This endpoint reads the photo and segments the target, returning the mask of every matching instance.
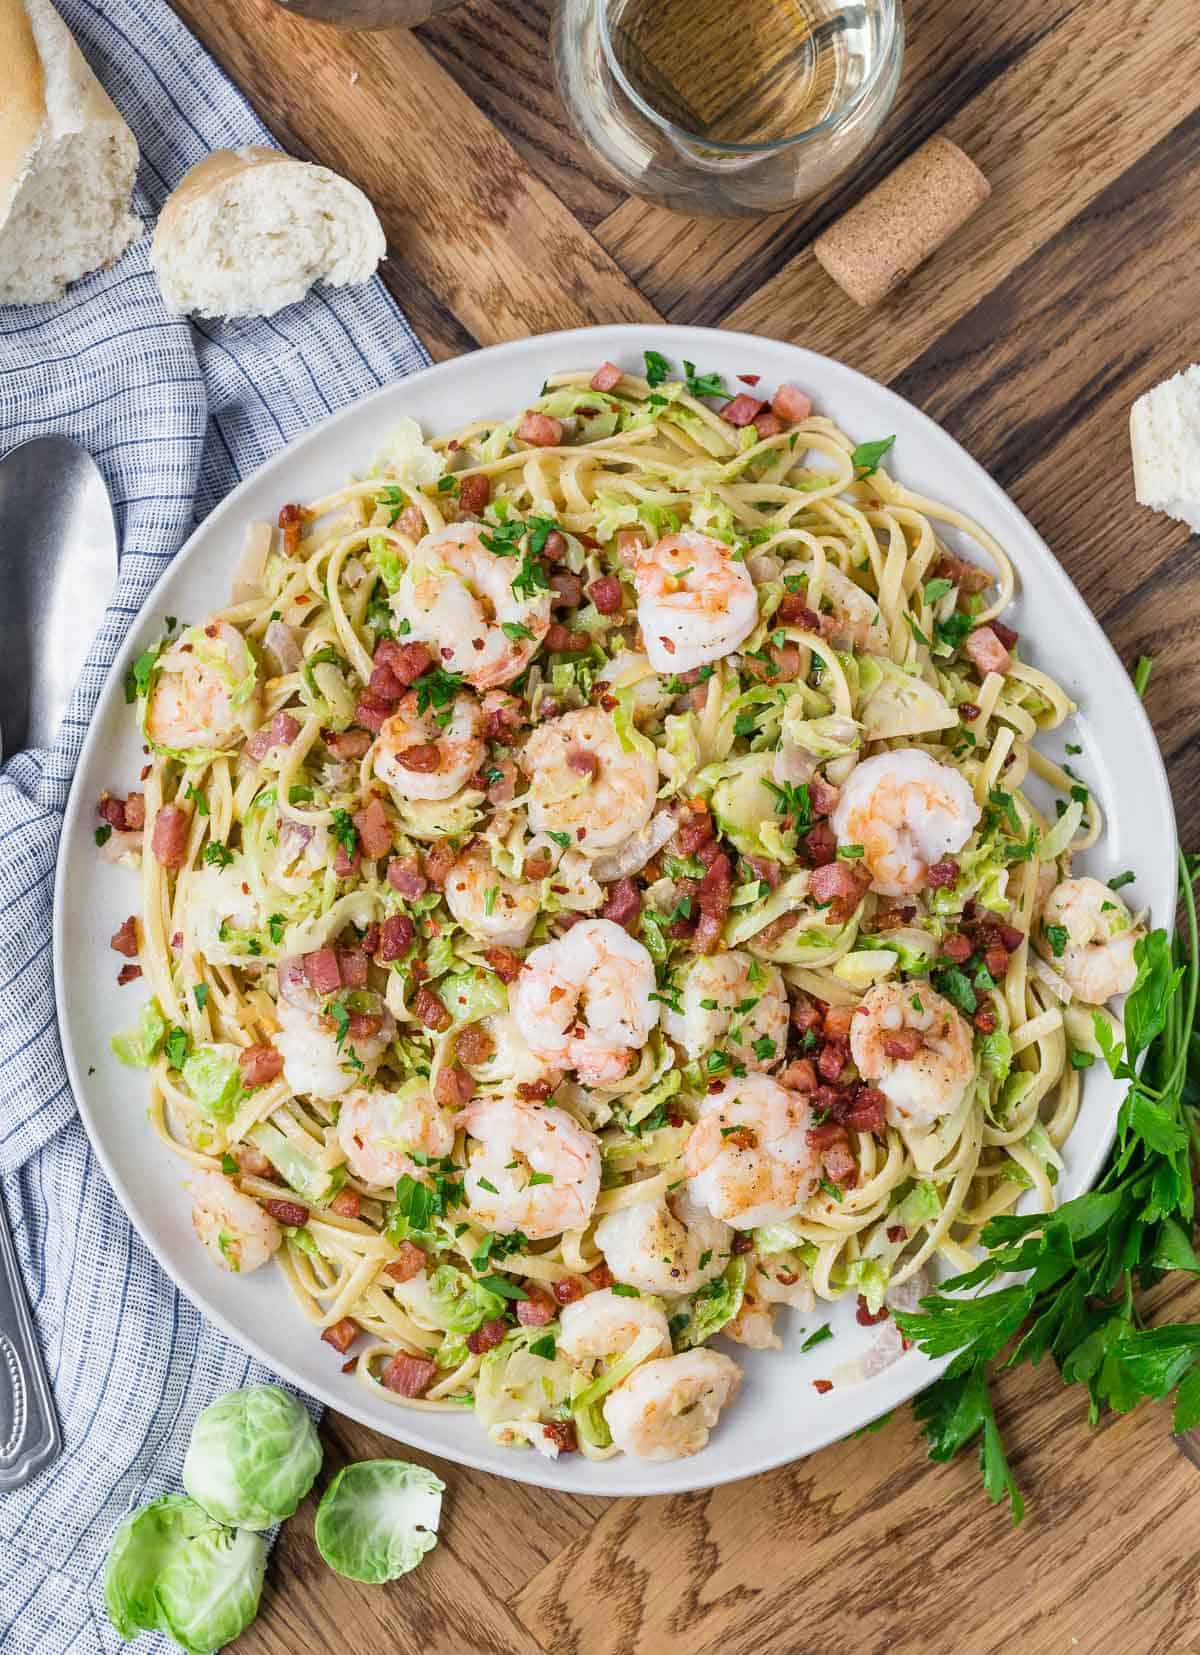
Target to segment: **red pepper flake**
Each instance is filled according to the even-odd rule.
[[[813,1388],[820,1394],[826,1394],[834,1389],[832,1381],[824,1379],[817,1379],[812,1382]]]

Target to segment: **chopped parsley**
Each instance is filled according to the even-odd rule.
[[[895,434],[886,438],[858,444],[853,451],[851,458],[856,482],[863,479],[875,471],[883,457],[892,447],[895,441]]]
[[[203,854],[202,859],[205,864],[222,868],[228,867],[234,859],[233,854],[222,842],[213,840],[206,845]]]

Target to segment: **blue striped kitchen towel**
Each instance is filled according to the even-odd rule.
[[[320,290],[271,319],[191,326],[165,313],[148,260],[149,230],[167,193],[189,166],[213,148],[272,141],[244,100],[161,0],[58,0],[81,48],[139,140],[142,161],[134,207],[147,229],[114,268],[81,281],[57,304],[0,309],[0,453],[36,433],[61,432],[81,442],[99,462],[113,499],[121,545],[119,585],[55,748],[16,755],[0,771],[0,1176],[65,1438],[64,1455],[24,1490],[0,1495],[0,1648],[8,1655],[81,1655],[121,1648],[103,1613],[102,1588],[107,1536],[126,1509],[179,1486],[182,1457],[194,1415],[219,1393],[272,1376],[207,1323],[161,1271],[127,1221],[92,1154],[68,1085],[57,1038],[51,967],[51,903],[58,829],[82,738],[109,663],[156,578],[195,525],[237,482],[306,426],[367,390],[425,364],[423,350],[378,280],[352,290]]]

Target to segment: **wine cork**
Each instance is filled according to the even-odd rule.
[[[834,281],[863,308],[876,303],[902,282],[969,218],[992,191],[988,180],[964,152],[948,139],[934,136],[814,241],[815,256]]]

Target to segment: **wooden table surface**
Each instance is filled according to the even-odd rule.
[[[689,221],[627,196],[599,172],[562,120],[548,63],[549,0],[472,0],[413,33],[344,35],[294,19],[270,0],[173,0],[291,152],[327,163],[361,184],[378,208],[389,239],[385,278],[435,358],[566,325],[659,319],[730,326],[808,345],[890,384],[952,431],[1009,491],[1055,549],[1129,664],[1142,652],[1157,658],[1147,703],[1170,766],[1184,844],[1200,846],[1192,815],[1199,801],[1200,545],[1181,526],[1135,506],[1125,420],[1135,395],[1200,355],[1200,54],[1195,0],[907,0],[909,48],[897,106],[859,177],[808,209],[756,222]],[[571,1498],[437,1465],[448,1486],[440,1546],[416,1574],[385,1588],[358,1587],[327,1572],[312,1546],[312,1502],[282,1531],[259,1621],[237,1646],[240,1655],[336,1650],[352,1655],[631,1655],[805,1655],[834,1648],[856,1655],[1128,1655],[1200,1649],[1200,1476],[1171,1443],[1166,1410],[1150,1406],[1089,1432],[1080,1399],[1048,1364],[1002,1381],[998,1408],[1030,1510],[1020,1531],[982,1498],[974,1465],[930,1466],[907,1408],[885,1428],[765,1477],[710,1493],[634,1502]],[[968,226],[884,306],[864,314],[827,281],[808,250],[819,228],[934,132],[956,139],[990,176],[995,193]],[[326,1416],[327,1476],[348,1458],[395,1453],[395,1445],[335,1415]],[[1200,1314],[1200,1285],[1169,1292],[1174,1315]]]

